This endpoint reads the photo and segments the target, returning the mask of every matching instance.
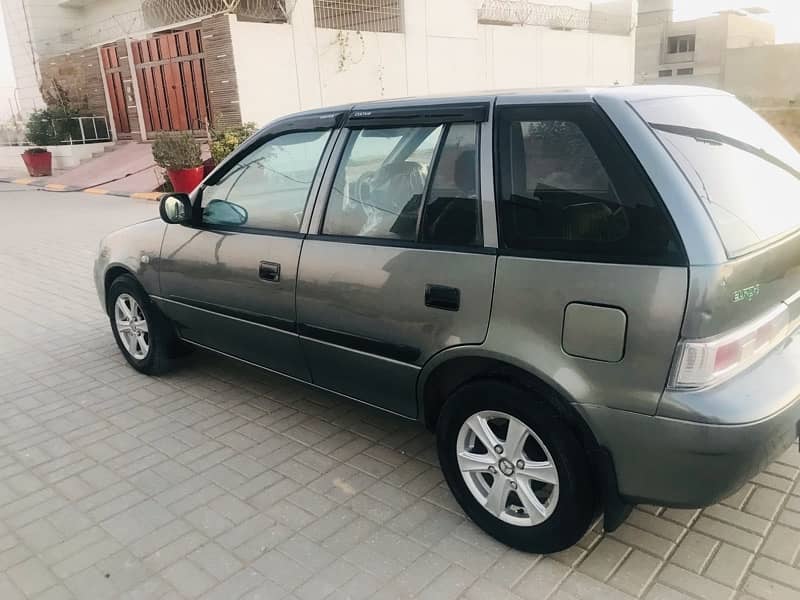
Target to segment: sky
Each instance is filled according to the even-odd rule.
[[[750,7],[761,7],[767,9],[771,13],[759,17],[774,24],[776,31],[776,43],[785,43],[800,42],[800,0],[675,0],[674,20],[687,20],[710,15],[717,11],[728,9],[740,9]]]
[[[776,28],[776,43],[800,42],[800,0],[675,0],[675,20],[686,20],[710,15],[717,11],[727,9],[738,9],[755,6],[766,8],[771,12],[760,17],[773,23]],[[10,113],[9,98],[13,97],[15,82],[9,53],[4,20],[0,18],[0,119],[8,118]]]

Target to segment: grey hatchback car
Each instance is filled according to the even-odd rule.
[[[436,431],[440,464],[456,500],[477,525],[507,544],[527,551],[554,552],[574,544],[601,512],[607,531],[619,526],[634,503],[700,508],[728,496],[797,439],[800,416],[800,155],[762,119],[730,95],[701,87],[644,86],[378,101],[295,114],[269,124],[234,152],[191,195],[169,194],[161,198],[161,217],[110,234],[102,241],[93,275],[121,353],[137,371],[159,374],[188,346],[205,348],[424,424]]]

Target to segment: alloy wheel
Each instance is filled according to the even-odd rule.
[[[150,346],[150,338],[148,322],[140,305],[130,294],[122,293],[117,298],[114,311],[115,323],[120,340],[126,351],[135,359],[142,360],[147,357]]]
[[[457,440],[457,461],[462,477],[473,496],[489,513],[507,523],[519,526],[533,526],[541,524],[552,515],[558,502],[559,486],[558,472],[549,450],[535,432],[522,421],[507,413],[496,411],[481,411],[470,416],[460,428]]]

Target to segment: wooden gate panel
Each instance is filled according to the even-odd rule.
[[[116,131],[118,135],[129,135],[131,132],[127,109],[127,104],[124,90],[120,63],[116,46],[100,47],[105,82],[109,96]]]
[[[147,132],[160,131],[203,130],[210,115],[206,82],[201,30],[186,30],[139,41],[133,42],[133,59],[141,94]]]

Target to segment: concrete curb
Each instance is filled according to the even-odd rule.
[[[160,199],[162,192],[120,192],[110,191],[100,187],[83,188],[74,186],[68,186],[63,184],[47,183],[44,180],[32,178],[18,178],[16,179],[0,177],[0,183],[7,183],[28,186],[44,190],[56,192],[77,192],[120,197],[125,197],[155,201]]]

